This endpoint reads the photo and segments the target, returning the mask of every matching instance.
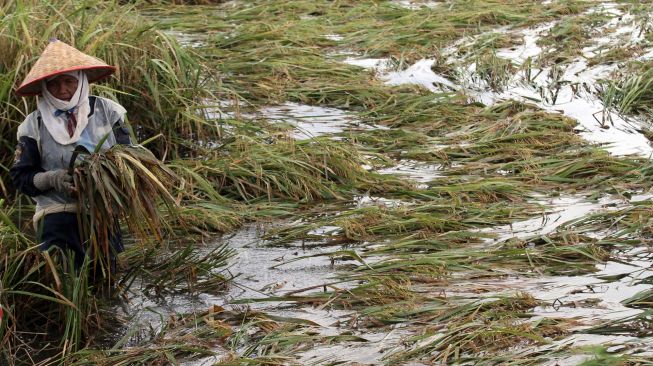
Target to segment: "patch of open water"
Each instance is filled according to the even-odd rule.
[[[330,252],[332,249],[315,246],[303,246],[299,243],[282,247],[268,247],[262,238],[263,230],[256,225],[247,225],[234,234],[214,241],[201,248],[207,252],[226,243],[238,253],[232,258],[226,271],[234,277],[227,292],[218,294],[204,293],[193,295],[169,295],[159,298],[144,296],[140,282],[135,282],[127,296],[128,300],[118,308],[119,315],[132,318],[131,323],[140,323],[143,327],[155,329],[161,325],[161,320],[167,318],[169,314],[184,313],[192,313],[205,310],[212,305],[228,306],[235,299],[258,299],[273,296],[279,296],[307,288],[319,288],[323,285],[334,282],[334,276],[340,265],[332,263],[328,256],[319,256],[319,254]],[[249,305],[262,310],[270,305],[262,303]],[[298,261],[291,260],[302,256],[308,256]],[[307,309],[298,309],[299,312],[307,312]]]
[[[366,207],[371,206],[381,206],[391,208],[396,208],[407,204],[408,203],[397,199],[390,199],[382,197],[371,196],[367,193],[361,196],[354,196],[354,203],[356,208]]]
[[[366,342],[329,345],[319,346],[307,351],[301,353],[297,360],[302,364],[307,365],[314,365],[337,364],[344,362],[354,365],[377,365],[382,364],[386,353],[405,337],[410,333],[398,327],[394,327],[389,331],[364,333],[363,335]]]
[[[404,70],[389,72],[382,75],[380,77],[386,84],[391,85],[411,84],[420,85],[433,92],[438,92],[458,90],[458,86],[448,79],[433,72],[432,70],[435,60],[422,59],[418,61]]]
[[[282,122],[291,124],[294,127],[293,138],[298,139],[306,139],[323,135],[340,133],[346,129],[354,127],[367,129],[372,128],[358,122],[356,117],[352,114],[343,110],[335,108],[313,106],[295,103],[286,103],[279,106],[270,106],[259,109],[258,114],[274,123]]]
[[[342,61],[345,63],[352,65],[361,67],[367,69],[374,70],[377,72],[382,72],[390,68],[391,61],[387,58],[368,58],[352,57],[348,57]]]
[[[392,0],[392,2],[402,7],[413,10],[416,10],[424,8],[429,8],[434,9],[438,7],[446,5],[446,1],[442,0]]]
[[[298,140],[303,140],[326,135],[334,135],[346,131],[354,131],[374,129],[387,129],[387,127],[362,123],[356,115],[350,112],[336,108],[309,105],[291,102],[287,102],[281,105],[266,106],[253,110],[249,108],[242,110],[237,106],[227,101],[222,101],[218,107],[205,110],[208,118],[218,120],[230,118],[247,119],[265,119],[272,123],[286,123],[292,127],[291,137]]]
[[[622,336],[594,335],[595,334],[575,334],[561,341],[555,341],[552,345],[560,348],[577,347],[579,348],[586,347],[591,351],[592,347],[601,346],[605,347],[608,353],[614,353],[617,349],[645,347],[647,342],[634,337]],[[580,365],[586,362],[594,361],[594,365],[599,365],[594,354],[579,354],[560,357],[554,360],[543,364],[543,366],[575,366]],[[646,356],[646,353],[639,355]]]
[[[550,22],[536,27],[520,30],[516,33],[523,37],[523,42],[519,45],[513,46],[515,47],[504,48],[496,50],[496,55],[507,60],[511,60],[513,64],[520,66],[529,59],[534,59],[542,53],[542,48],[537,43],[542,34],[549,31],[557,22]]]
[[[181,45],[192,48],[198,48],[202,47],[206,45],[206,36],[202,34],[195,34],[173,30],[169,30],[165,33],[175,38]]]
[[[427,183],[436,179],[442,177],[443,166],[438,164],[434,164],[411,160],[405,159],[397,163],[397,165],[387,168],[382,169],[378,171],[381,174],[390,174],[405,178],[420,183],[417,188],[428,188]]]
[[[587,201],[583,196],[562,196],[548,199],[544,199],[535,201],[547,209],[541,216],[507,225],[478,230],[481,232],[494,233],[499,236],[494,239],[487,239],[487,243],[496,242],[501,242],[513,238],[525,238],[538,235],[545,235],[553,232],[565,223],[585,216],[595,211],[610,209],[617,209],[614,205],[620,201],[610,197],[602,197],[596,202]]]

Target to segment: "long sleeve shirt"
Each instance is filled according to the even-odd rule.
[[[69,211],[76,206],[76,198],[69,195],[51,190],[44,192],[35,187],[33,181],[36,174],[40,172],[68,168],[75,147],[81,145],[92,151],[106,137],[100,150],[103,151],[116,144],[130,144],[130,135],[124,123],[125,109],[117,103],[103,97],[89,96],[90,108],[88,123],[77,143],[62,145],[55,141],[43,124],[38,110],[31,113],[19,127],[17,135],[18,142],[15,157],[10,173],[14,185],[21,192],[32,197],[36,202],[36,217],[45,212]]]

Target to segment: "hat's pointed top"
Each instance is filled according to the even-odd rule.
[[[104,78],[115,72],[116,68],[105,63],[97,58],[87,55],[71,46],[52,37],[49,43],[24,80],[15,92],[21,96],[37,95],[41,93],[41,85],[40,81],[51,76],[77,70],[85,70],[89,82],[94,82]]]

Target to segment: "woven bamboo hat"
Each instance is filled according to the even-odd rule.
[[[37,95],[41,93],[41,80],[62,73],[79,70],[85,70],[89,83],[97,81],[109,76],[116,71],[116,67],[109,65],[97,58],[87,55],[73,47],[54,38],[46,47],[41,55],[16,91],[19,96],[26,96]]]

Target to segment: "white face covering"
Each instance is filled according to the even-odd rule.
[[[67,75],[74,77],[78,80],[78,85],[76,90],[70,101],[66,101],[55,98],[47,89],[45,79],[41,81],[42,95],[38,101],[38,108],[42,119],[48,131],[58,144],[66,145],[77,142],[88,123],[88,115],[90,111],[89,100],[89,85],[87,77],[84,71],[72,71],[54,76]],[[67,117],[65,113],[56,112],[59,111],[67,111],[73,108],[77,122],[75,130],[72,136],[69,135],[67,128]]]

